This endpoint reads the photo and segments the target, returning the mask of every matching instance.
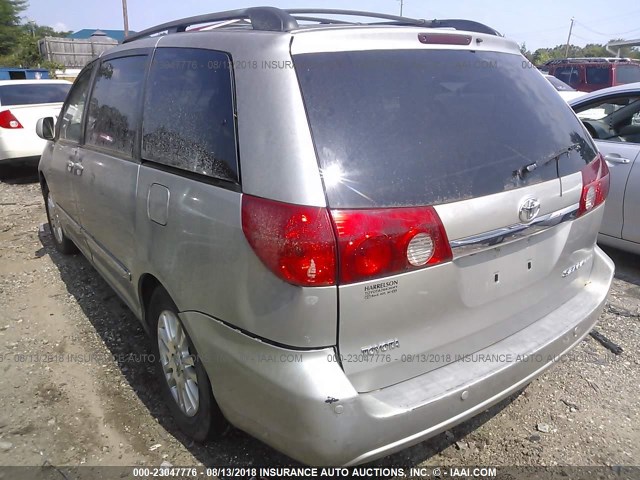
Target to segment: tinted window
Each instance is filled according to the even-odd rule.
[[[59,138],[70,141],[79,142],[82,135],[83,115],[90,85],[92,67],[83,71],[77,78],[70,91],[67,101],[59,118]]]
[[[616,65],[616,82],[619,84],[623,84],[636,82],[640,82],[640,66],[636,65]]]
[[[555,71],[554,76],[562,81],[567,84],[572,86],[576,86],[580,83],[579,72],[578,68],[572,67],[558,67]]]
[[[562,175],[578,171],[595,156],[593,143],[566,103],[553,91],[546,79],[533,70],[523,68],[521,56],[490,52],[406,50],[302,54],[294,59],[329,200],[331,207],[358,208],[373,206],[420,205],[442,203],[491,194],[557,178],[556,162],[543,162],[572,144],[579,147],[559,160]],[[516,172],[535,162],[541,162],[537,169],[525,174]]]
[[[611,82],[610,78],[611,76],[611,68],[607,65],[603,65],[599,66],[586,66],[586,80],[587,84],[594,84],[609,85]]]
[[[130,56],[103,62],[98,68],[95,84],[89,106],[86,143],[118,152],[132,157],[138,125],[138,106],[144,79],[146,56]]]
[[[229,58],[226,54],[209,50],[170,48],[162,48],[157,50],[151,67],[144,110],[143,135],[143,158],[193,172],[227,180],[237,180],[237,157],[232,82]]]
[[[7,106],[54,103],[60,103],[64,102],[72,84],[46,84],[28,84],[8,85],[0,86],[0,104]]]

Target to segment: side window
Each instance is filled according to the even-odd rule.
[[[142,157],[147,160],[220,179],[232,181],[238,181],[237,153],[233,96],[232,75],[229,56],[222,52],[200,49],[178,48],[158,48],[156,52],[150,70],[143,113]]]
[[[575,109],[578,117],[582,120],[602,120],[620,109],[638,101],[640,97],[634,97],[623,96],[621,97],[617,97],[609,98],[578,107]]]
[[[624,84],[629,83],[640,82],[640,64],[632,64],[630,65],[616,65],[615,68],[616,80],[616,84]]]
[[[105,61],[99,66],[93,91],[89,104],[86,144],[92,145],[114,151],[132,157],[138,126],[138,106],[144,79],[147,56],[131,56]]]
[[[586,66],[586,80],[587,84],[603,85],[607,85],[611,84],[611,69],[608,65],[600,66]]]
[[[587,128],[595,138],[613,141],[640,143],[640,97],[634,96],[618,96],[599,100],[576,108],[576,113],[579,118],[584,121]]]
[[[82,135],[83,115],[90,85],[92,69],[94,68],[90,67],[83,71],[77,78],[68,95],[67,101],[59,117],[59,139],[79,143]]]
[[[564,82],[574,87],[580,83],[579,70],[575,67],[560,67],[555,70],[554,76]]]

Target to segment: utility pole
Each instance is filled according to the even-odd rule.
[[[400,4],[400,16],[403,16],[403,6],[404,0],[399,0]]]
[[[128,17],[127,4],[127,0],[122,0],[123,13],[124,25],[124,34],[125,38],[128,37],[129,32]]]
[[[566,45],[565,54],[565,58],[568,58],[569,50],[570,46],[570,42],[572,31],[572,30],[574,23],[574,17],[572,17],[567,41]]]

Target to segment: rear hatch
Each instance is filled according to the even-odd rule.
[[[588,280],[599,215],[585,215],[580,229],[572,228],[583,190],[582,170],[597,157],[596,149],[577,118],[548,82],[518,53],[431,46],[422,48],[412,33],[409,48],[293,53],[339,247],[339,323],[338,346],[343,368],[358,391],[368,391],[397,383],[455,361],[483,361],[470,355],[532,324],[574,296]],[[387,245],[411,233],[416,218],[432,233],[398,252]],[[409,266],[406,255],[419,256],[430,248],[433,256],[426,265],[420,266],[421,258]]]

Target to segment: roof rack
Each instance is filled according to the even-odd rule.
[[[501,36],[496,30],[478,22],[468,20],[458,19],[428,20],[420,19],[363,11],[332,9],[289,9],[284,11],[298,20],[306,20],[317,21],[324,24],[352,24],[375,25],[397,25],[418,26],[430,28],[452,28],[458,30],[464,30],[493,35]],[[350,22],[326,18],[310,17],[300,17],[301,14],[322,14],[345,16],[352,16],[388,20],[385,22],[367,23],[359,22]]]
[[[543,65],[550,65],[571,63],[575,62],[594,63],[617,63],[634,62],[634,60],[630,58],[606,57],[574,57],[572,58],[554,59],[547,62]]]
[[[298,21],[317,23],[323,25],[327,24],[346,25],[378,25],[419,26],[429,28],[449,28],[493,35],[502,36],[499,32],[483,24],[473,21],[458,19],[430,20],[416,19],[405,17],[371,12],[333,9],[295,9],[285,10],[273,7],[253,7],[189,17],[155,26],[137,33],[124,39],[123,43],[127,43],[164,32],[171,33],[183,32],[193,25],[218,22],[230,22],[219,27],[238,26],[233,20],[249,20],[252,30],[286,32],[300,28]],[[369,18],[385,21],[372,23],[360,22],[354,22],[324,17],[324,15],[333,15]]]

